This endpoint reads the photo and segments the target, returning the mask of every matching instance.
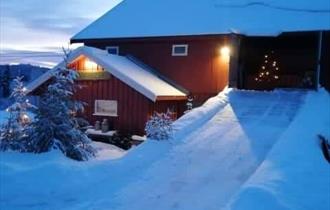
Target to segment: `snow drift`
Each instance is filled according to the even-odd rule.
[[[174,123],[174,137],[169,141],[148,141],[128,152],[124,157],[114,160],[94,160],[84,163],[79,163],[67,159],[55,152],[39,155],[11,153],[0,153],[0,209],[101,209],[121,210],[125,209],[162,210],[178,209],[183,210],[221,209],[230,210],[269,209],[329,209],[329,187],[330,168],[323,158],[316,139],[317,134],[329,135],[329,109],[330,99],[329,94],[324,91],[317,92],[276,90],[272,92],[240,91],[228,89],[207,102],[201,107],[193,110]]]

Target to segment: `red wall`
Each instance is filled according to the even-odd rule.
[[[197,101],[203,101],[211,96],[215,95],[227,85],[228,81],[228,60],[222,58],[220,54],[220,48],[226,44],[227,40],[226,36],[200,36],[194,37],[189,36],[185,37],[152,38],[144,39],[100,40],[82,40],[86,45],[104,49],[107,46],[119,46],[119,50],[121,55],[131,54],[150,66],[158,70],[163,74],[188,90],[194,95]],[[171,53],[173,44],[189,44],[188,56],[172,56]]]
[[[161,101],[154,103],[141,94],[125,84],[115,77],[111,76],[110,80],[81,80],[77,83],[83,87],[74,95],[77,99],[87,103],[84,115],[93,126],[96,120],[102,121],[106,117],[109,121],[112,128],[120,131],[129,132],[136,134],[143,134],[144,132],[145,123],[153,112],[153,111],[164,112],[169,108],[173,108],[178,111],[178,116],[181,116],[184,108],[184,101]],[[93,116],[94,110],[94,101],[98,99],[113,100],[118,100],[118,117]]]

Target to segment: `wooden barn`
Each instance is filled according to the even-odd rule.
[[[330,40],[330,5],[328,0],[310,1],[275,1],[266,0],[262,2],[236,1],[203,1],[193,0],[188,2],[178,0],[156,1],[144,0],[138,1],[124,0],[111,10],[71,38],[71,43],[81,43],[85,46],[82,51],[100,52],[86,54],[78,53],[69,65],[81,73],[80,83],[86,87],[75,96],[89,103],[86,115],[92,124],[99,117],[94,114],[98,100],[117,101],[117,115],[109,117],[115,129],[121,129],[142,132],[146,119],[154,111],[164,111],[169,108],[175,112],[176,117],[180,117],[185,109],[186,97],[193,97],[194,107],[199,105],[222,90],[227,86],[236,88],[269,90],[276,88],[303,88],[318,89],[320,84],[330,90],[330,54],[329,50]],[[93,66],[93,74],[84,73],[84,65]],[[123,59],[130,65],[115,66]],[[149,77],[156,78],[160,85],[155,85],[155,79],[148,80]],[[128,66],[135,66],[131,73],[127,70]],[[132,85],[133,80],[139,85]],[[145,94],[152,92],[152,96]]]

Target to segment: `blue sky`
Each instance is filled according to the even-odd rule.
[[[90,23],[112,8],[122,0],[119,0],[55,0],[0,0],[0,63],[29,63],[42,65],[46,66],[51,65],[58,61],[60,56],[58,54],[62,46],[68,46],[69,40],[71,36],[78,32]]]

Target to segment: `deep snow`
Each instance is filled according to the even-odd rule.
[[[330,210],[330,166],[322,156],[317,135],[320,134],[330,137],[330,100],[329,93],[322,91],[316,95],[315,93],[307,95],[306,104],[302,108],[299,114],[286,131],[282,135],[265,160],[261,165],[256,172],[241,189],[228,205],[228,210],[253,210],[257,209],[278,210],[300,210]]]
[[[126,209],[152,210],[173,209],[205,210],[222,209],[243,210],[258,209],[263,205],[267,209],[328,209],[330,193],[329,185],[330,166],[324,162],[315,138],[320,132],[329,137],[329,94],[322,90],[320,92],[286,91],[263,92],[226,90],[208,101],[202,107],[195,109],[175,122],[174,126],[176,130],[172,140],[159,142],[148,140],[141,145],[131,150],[120,159],[112,160],[95,159],[88,162],[76,162],[67,159],[57,152],[38,155],[10,153],[0,153],[0,209],[109,209],[113,210]]]
[[[71,38],[71,40],[97,39],[104,38],[116,38],[151,37],[168,36],[191,35],[228,34],[235,33],[250,36],[276,36],[283,32],[310,31],[329,30],[330,8],[330,2],[327,0],[315,0],[311,1],[305,0],[241,0],[190,0],[189,2],[182,0],[168,0],[164,1],[144,0],[135,1],[131,0],[124,0],[119,4]]]

